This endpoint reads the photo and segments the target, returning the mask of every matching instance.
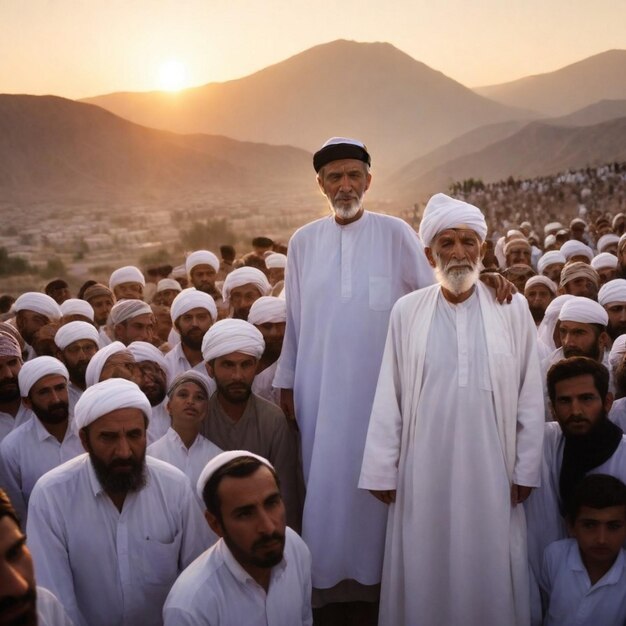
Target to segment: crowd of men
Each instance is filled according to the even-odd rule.
[[[62,279],[16,298],[0,327],[0,624],[72,624],[76,626],[377,624],[384,626],[626,624],[626,438],[626,242],[624,213],[591,207],[595,186],[626,181],[626,171],[617,164],[535,189],[538,199],[583,186],[572,221],[535,211],[502,216],[488,203],[504,190],[472,186],[434,195],[425,206],[418,233],[398,218],[365,211],[363,201],[372,181],[370,153],[361,141],[335,136],[314,153],[314,170],[332,214],[298,229],[284,249],[263,236],[253,239],[253,251],[236,260],[233,248],[190,251],[181,266],[161,268],[152,282],[134,265],[115,269],[105,284],[88,280],[74,297]]]

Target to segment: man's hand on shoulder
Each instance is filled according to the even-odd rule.
[[[487,272],[485,273],[481,273],[480,280],[486,285],[495,291],[495,295],[496,299],[500,304],[511,303],[513,294],[517,292],[515,285],[499,274],[495,272]]]

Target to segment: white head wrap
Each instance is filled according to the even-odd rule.
[[[213,320],[217,320],[217,308],[214,299],[207,293],[189,287],[176,296],[171,305],[170,312],[172,322],[174,322],[182,315],[195,308],[203,308],[208,310]]]
[[[0,357],[18,357],[21,361],[22,355],[20,346],[16,338],[7,332],[0,330]]]
[[[218,257],[212,252],[205,250],[198,250],[191,253],[186,259],[185,266],[187,274],[190,274],[193,268],[199,265],[209,265],[217,272],[219,271],[220,263]]]
[[[514,238],[509,240],[504,247],[504,252],[505,256],[509,254],[512,249],[519,246],[522,246],[531,251],[531,245],[521,233],[520,236]]]
[[[254,302],[251,307],[248,316],[248,322],[254,325],[266,323],[280,323],[286,321],[286,301],[281,298],[270,296],[263,296]]]
[[[229,306],[229,300],[232,289],[249,283],[254,285],[259,291],[261,296],[268,295],[271,290],[271,286],[267,278],[263,272],[256,268],[252,267],[241,267],[230,272],[225,279],[222,290],[222,295],[225,306]]]
[[[453,228],[468,228],[476,232],[482,242],[486,239],[487,231],[487,225],[483,213],[476,207],[468,203],[450,197],[442,193],[438,193],[431,197],[425,208],[419,229],[419,234],[424,246],[430,247],[433,241],[440,232]]]
[[[565,256],[566,260],[570,260],[574,256],[578,256],[582,255],[588,258],[590,262],[593,258],[594,254],[591,248],[585,244],[577,240],[568,240],[560,247],[560,252]]]
[[[173,268],[171,274],[174,279],[179,278],[187,278],[187,274],[186,269],[184,264],[183,264]]]
[[[109,357],[118,352],[126,351],[127,347],[121,342],[115,341],[99,350],[91,359],[87,367],[85,376],[87,388],[99,382],[102,371]]]
[[[591,262],[591,266],[596,270],[609,268],[614,269],[618,269],[618,259],[614,254],[605,252],[597,255],[593,258]]]
[[[136,384],[125,379],[114,378],[100,382],[88,387],[81,396],[76,404],[74,412],[74,421],[76,429],[79,430],[89,425],[101,417],[116,410],[127,408],[136,408],[143,412],[148,421],[151,417],[151,408],[148,399]]]
[[[125,266],[115,270],[111,275],[109,281],[109,287],[112,291],[115,286],[126,283],[139,283],[143,286],[145,286],[145,279],[141,271],[136,266]]]
[[[533,276],[526,281],[525,287],[525,291],[534,286],[539,285],[545,286],[548,290],[549,289],[553,296],[556,295],[557,286],[552,280],[547,277],[542,275]]]
[[[61,350],[63,350],[75,341],[84,340],[89,340],[94,342],[99,350],[99,334],[96,328],[91,324],[81,321],[73,321],[61,326],[57,331],[54,340],[57,347]]]
[[[182,289],[179,282],[174,279],[169,278],[165,278],[160,280],[157,284],[156,293],[163,291],[170,290],[174,290],[180,292]]]
[[[64,364],[57,359],[49,356],[40,356],[24,363],[18,374],[18,380],[21,397],[27,397],[32,387],[42,378],[49,375],[59,375],[68,380],[69,376],[68,372]]]
[[[238,319],[224,319],[217,322],[205,333],[202,343],[202,353],[204,361],[208,362],[219,357],[236,352],[241,352],[252,356],[257,359],[261,357],[265,349],[265,343],[261,332],[254,326],[246,321]]]
[[[265,257],[265,264],[268,269],[273,268],[285,268],[287,261],[287,256],[283,254],[279,253],[273,253]]]
[[[61,309],[55,300],[49,296],[45,294],[37,292],[26,292],[18,297],[13,304],[12,309],[15,313],[25,310],[36,312],[46,317],[51,321],[57,320],[62,317]]]
[[[612,373],[618,365],[621,361],[626,353],[626,335],[622,334],[617,337],[614,341],[609,354],[609,365]]]
[[[602,252],[606,246],[618,243],[620,238],[619,236],[613,233],[607,233],[598,239],[597,248],[598,252]]]
[[[568,301],[576,296],[569,294],[563,294],[555,298],[547,307],[543,319],[538,328],[538,339],[547,346],[552,351],[556,350],[553,337],[555,328],[562,306]]]
[[[75,298],[71,298],[66,300],[59,306],[63,316],[76,315],[81,315],[86,317],[93,321],[94,319],[94,312],[92,306],[87,301]]]
[[[623,247],[626,242],[626,231],[624,234],[620,236],[618,243],[618,252],[621,251]]]
[[[203,501],[203,493],[206,485],[215,472],[228,463],[238,458],[251,457],[259,461],[274,471],[274,468],[270,462],[263,457],[245,450],[231,450],[219,454],[209,461],[200,474],[196,487],[199,498]]]
[[[588,298],[575,296],[573,299],[567,301],[563,306],[559,314],[559,321],[569,321],[578,323],[599,324],[605,327],[608,323],[608,315],[605,309],[598,303]]]
[[[558,250],[549,251],[542,255],[539,259],[537,263],[537,267],[539,274],[542,274],[544,269],[549,266],[555,264],[565,264],[566,262],[565,256]]]
[[[544,248],[548,248],[556,243],[556,239],[555,235],[550,235],[546,236],[544,240]]]
[[[111,324],[114,326],[125,321],[144,314],[153,314],[150,305],[141,300],[134,299],[120,300],[111,308],[110,317]]]
[[[614,279],[604,284],[600,289],[598,293],[598,303],[603,306],[606,306],[611,303],[617,302],[626,303],[626,280],[622,279]]]
[[[128,349],[133,355],[137,363],[145,361],[151,361],[157,363],[166,375],[168,371],[167,363],[163,354],[160,350],[151,344],[143,341],[134,341],[128,345]]]
[[[559,230],[563,229],[563,225],[559,222],[553,222],[546,224],[544,228],[544,233],[545,235],[549,235]]]
[[[176,388],[188,382],[192,382],[204,389],[207,398],[210,398],[212,392],[211,391],[207,377],[199,372],[192,369],[181,373],[175,377],[169,386],[167,393],[169,399],[171,398]]]

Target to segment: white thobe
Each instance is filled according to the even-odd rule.
[[[267,593],[242,567],[234,557],[222,539],[193,562],[180,576],[174,585],[165,603],[163,614],[165,626],[197,626],[204,623],[213,626],[312,626],[311,595],[311,558],[310,553],[303,541],[293,530],[287,527],[283,561],[272,569],[269,587]]]
[[[277,361],[255,376],[252,386],[252,392],[257,395],[274,404],[280,407],[280,389],[273,387],[273,382],[278,363]]]
[[[146,457],[146,486],[126,496],[121,512],[117,509],[100,484],[86,453],[50,471],[38,481],[31,495],[27,528],[27,542],[33,556],[38,581],[55,594],[76,626],[118,626],[157,625],[162,623],[161,614],[163,603],[173,583],[181,571],[209,546],[208,527],[184,474],[170,465],[151,457]]]
[[[540,585],[549,602],[543,624],[547,626],[599,626],[620,625],[626,623],[626,560],[624,550],[621,550],[614,564],[602,578],[592,586],[585,566],[582,561],[576,540],[572,539],[563,539],[549,545],[545,550]]]
[[[62,442],[48,432],[39,419],[35,417],[12,431],[0,444],[0,485],[5,488],[24,525],[25,524],[29,497],[36,482],[44,474],[55,467],[85,452],[80,440],[69,424]]]
[[[168,375],[168,380],[173,381],[176,376],[190,370],[196,371],[208,378],[205,361],[200,362],[194,366],[191,366],[182,348],[182,344],[179,342],[171,349],[165,356],[165,360],[167,365]],[[213,387],[212,392],[214,389],[214,382]]]
[[[56,597],[47,589],[43,587],[37,586],[37,606],[38,626],[73,626],[63,607]]]
[[[528,575],[523,506],[511,506],[510,485],[538,486],[539,482],[543,424],[541,386],[534,325],[524,298],[516,295],[510,305],[498,305],[487,288],[480,283],[468,300],[454,306],[445,300],[438,285],[401,298],[393,310],[366,443],[360,487],[373,490],[396,490],[396,501],[389,509],[379,620],[382,626],[460,624],[528,624],[530,617],[528,611]]]
[[[77,403],[84,391],[84,390],[77,386],[73,382],[69,381],[67,386],[68,394],[69,406],[70,414],[74,416],[74,411],[76,403]]]
[[[25,423],[33,417],[34,417],[34,413],[22,403],[21,403],[15,416],[5,412],[0,412],[0,442],[14,429]]]
[[[364,585],[380,583],[387,511],[385,506],[357,487],[368,422],[385,341],[391,307],[399,297],[433,282],[433,274],[416,234],[407,224],[399,219],[366,211],[360,219],[342,227],[331,217],[318,220],[299,229],[290,240],[286,276],[287,322],[284,342],[274,381],[276,388],[294,388],[297,421],[301,432],[303,469],[307,487],[303,518],[303,537],[313,555],[313,586],[320,589],[333,587],[342,580],[353,579]]]
[[[168,398],[166,397],[162,402],[156,406],[151,407],[151,416],[148,423],[147,433],[147,441],[149,445],[157,441],[163,437],[171,426],[171,418],[167,409]]]
[[[110,344],[114,341],[108,333],[106,325],[102,325],[98,330],[99,336],[99,344],[101,348]]]
[[[608,415],[609,419],[621,428],[626,433],[626,398],[622,397],[614,401]]]

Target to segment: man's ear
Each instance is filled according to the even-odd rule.
[[[205,518],[212,531],[219,537],[223,537],[224,535],[223,528],[217,517],[211,513],[207,510],[205,510]]]
[[[32,410],[32,404],[31,400],[27,397],[23,397],[21,398],[22,402],[26,407],[27,408]]]
[[[88,442],[88,436],[86,430],[83,428],[78,431],[80,440],[84,450],[89,453]]]
[[[436,262],[431,248],[429,247],[425,247],[424,250],[427,259],[431,267],[435,268],[436,266]]]
[[[215,379],[214,370],[212,366],[211,366],[209,362],[205,362],[205,368],[210,378]]]
[[[603,405],[606,412],[608,414],[611,409],[612,405],[613,405],[614,397],[613,393],[609,392],[608,392],[604,401]]]

